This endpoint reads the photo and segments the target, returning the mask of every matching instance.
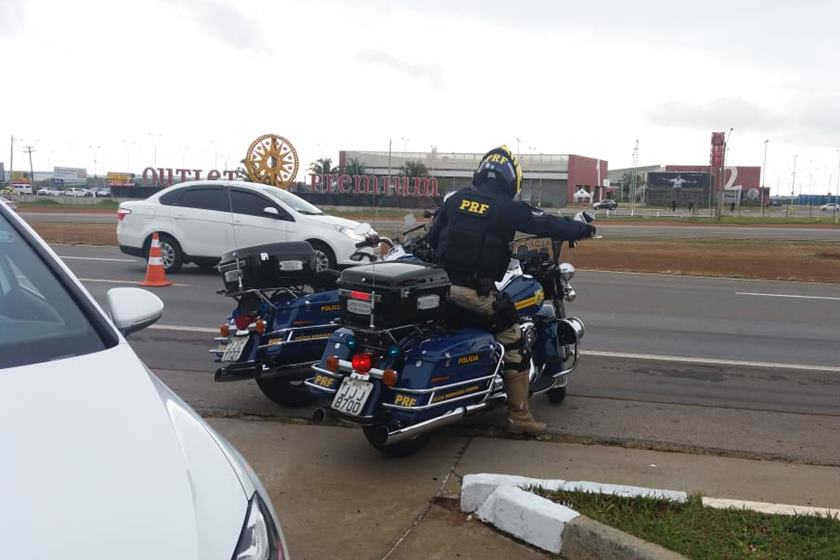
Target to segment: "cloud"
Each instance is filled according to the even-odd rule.
[[[25,0],[0,0],[0,37],[5,36],[15,36],[19,31],[26,18]]]
[[[262,50],[269,47],[263,38],[257,21],[248,17],[237,9],[234,4],[221,0],[168,0],[169,4],[178,10],[183,16],[192,21],[195,26],[212,38],[226,43],[235,48],[242,50]]]
[[[359,53],[356,58],[358,62],[365,64],[376,65],[400,72],[411,78],[428,80],[431,85],[438,90],[443,91],[445,87],[442,77],[442,68],[438,65],[432,64],[408,62],[381,51],[370,50]]]
[[[709,131],[726,130],[731,127],[741,131],[751,131],[762,135],[771,134],[782,136],[798,143],[840,145],[840,101],[836,96],[807,94],[794,97],[783,102],[779,108],[765,106],[737,97],[716,99],[700,103],[677,101],[666,101],[646,111],[645,117],[648,122],[661,127],[697,129]]]

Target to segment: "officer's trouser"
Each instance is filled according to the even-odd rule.
[[[521,338],[521,329],[517,323],[508,328],[495,334],[495,339],[505,347],[505,360],[506,368],[504,372],[506,376],[515,373],[520,370],[523,359],[518,344]],[[497,292],[493,291],[486,296],[480,296],[475,289],[460,286],[452,285],[450,291],[450,298],[454,300],[478,309],[490,315],[494,312],[493,307]]]

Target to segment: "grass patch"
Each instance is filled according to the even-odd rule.
[[[30,224],[43,239],[49,243],[66,244],[109,245],[117,245],[116,230],[116,224],[92,224],[35,222]]]
[[[688,217],[672,216],[664,214],[658,217],[654,215],[634,216],[622,216],[597,214],[596,226],[599,221],[605,223],[642,223],[647,224],[658,223],[704,225],[758,225],[777,226],[800,225],[840,227],[840,224],[835,224],[831,214],[811,217],[803,216],[723,216],[719,219],[706,217]]]
[[[600,240],[583,241],[573,250],[564,250],[562,258],[580,268],[613,271],[642,272],[685,275],[821,282],[840,282],[840,258],[833,256],[839,253],[836,242],[823,241],[737,240],[626,238],[607,238]]]
[[[105,198],[100,199],[93,203],[89,204],[70,202],[59,202],[58,200],[49,198],[40,199],[18,203],[18,208],[25,210],[28,209],[47,209],[59,211],[74,211],[83,212],[87,210],[117,209],[119,204],[116,200]]]
[[[695,559],[702,560],[734,560],[738,559],[787,560],[835,560],[840,557],[840,520],[826,517],[771,515],[744,510],[721,510],[703,507],[700,496],[692,496],[686,504],[648,498],[623,498],[601,494],[562,492],[540,492],[547,498],[566,505],[586,516]]]

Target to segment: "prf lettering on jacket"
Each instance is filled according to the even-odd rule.
[[[477,201],[472,201],[465,199],[460,203],[459,210],[471,214],[482,216],[486,214],[489,208],[489,204],[476,202]]]

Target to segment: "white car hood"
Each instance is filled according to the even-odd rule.
[[[8,558],[95,558],[178,559],[231,558],[244,520],[248,498],[233,468],[197,416],[174,399],[165,399],[139,359],[124,341],[110,349],[90,355],[0,371],[0,542]]]
[[[358,226],[361,223],[359,222],[344,218],[323,214],[321,215],[306,215],[306,217],[316,222],[329,226],[338,225],[351,228]]]

